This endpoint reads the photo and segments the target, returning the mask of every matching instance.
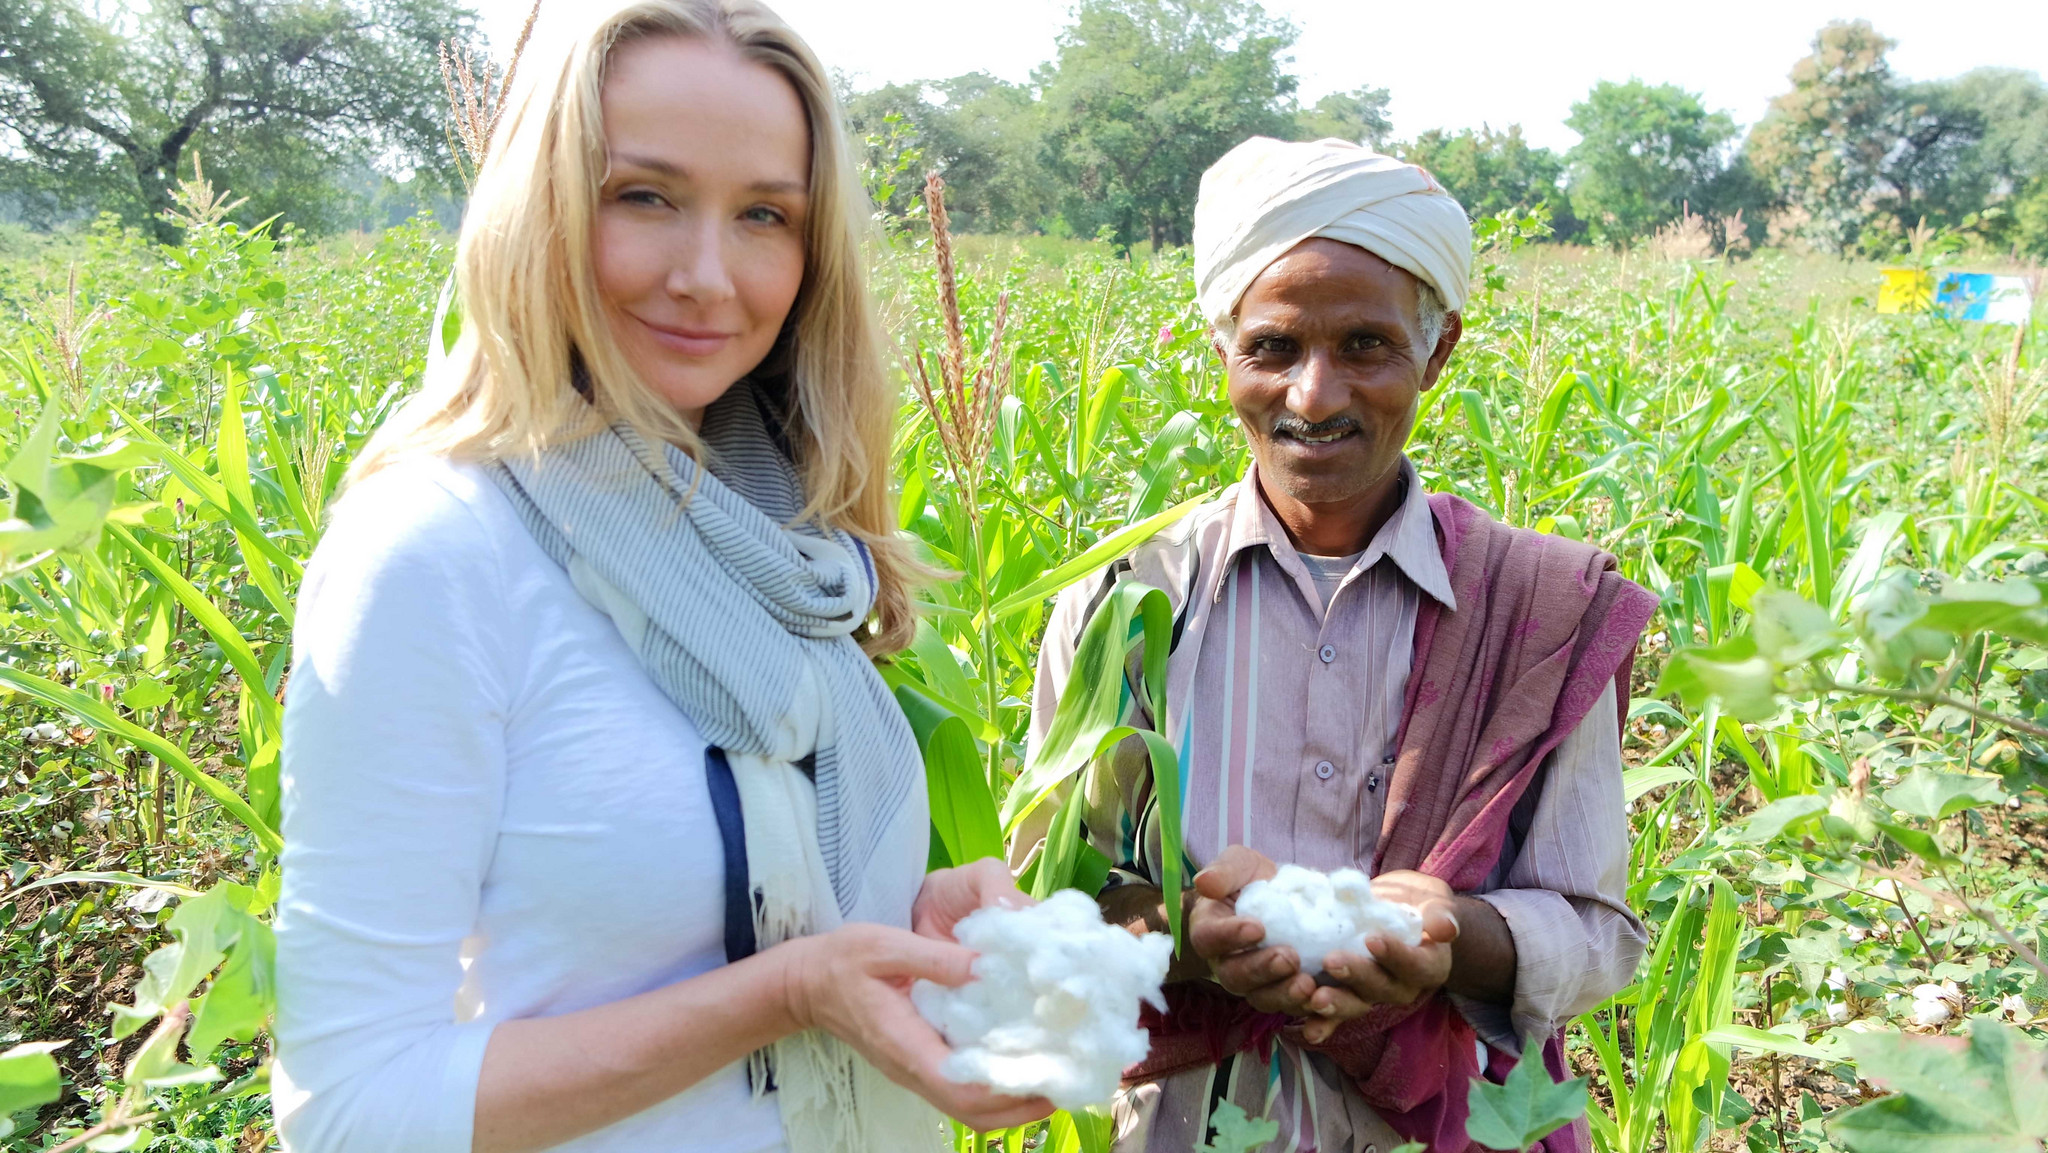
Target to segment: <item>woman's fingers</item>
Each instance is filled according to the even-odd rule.
[[[939,1078],[928,1093],[921,1092],[936,1108],[973,1129],[984,1132],[1032,1123],[1050,1115],[1054,1107],[1050,1101],[1039,1097],[1017,1097],[997,1093],[983,1086],[958,1084]]]
[[[999,859],[991,857],[981,859],[962,867],[978,900],[976,907],[1024,908],[1037,904],[1036,900],[1020,890],[1007,866]]]
[[[884,929],[889,936],[885,949],[877,954],[868,965],[868,971],[872,976],[892,981],[929,980],[948,987],[958,987],[973,979],[972,965],[978,954],[961,945],[895,929]]]
[[[983,1131],[1030,1123],[1051,1114],[1053,1106],[1043,1098],[1019,1097],[998,1093],[984,1086],[957,1083],[944,1076],[943,1066],[951,1051],[941,1036],[917,1014],[905,995],[886,986],[875,993],[869,1008],[872,1015],[860,1037],[845,1038],[891,1079],[923,1097],[935,1107],[963,1123]]]
[[[912,923],[914,931],[931,938],[952,941],[957,922],[985,907],[1022,908],[1037,902],[1018,890],[1007,867],[997,858],[984,858],[962,866],[938,870],[927,875],[913,908]]]

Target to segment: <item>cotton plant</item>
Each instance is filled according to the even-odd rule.
[[[987,908],[966,917],[955,927],[956,940],[979,954],[973,965],[974,980],[956,989],[921,980],[911,988],[912,1002],[954,1050],[942,1069],[947,1077],[1013,1095],[1046,1097],[1061,1109],[1076,1110],[1110,1101],[1123,1069],[1144,1059],[1149,1049],[1148,1035],[1137,1025],[1141,1002],[1165,1009],[1161,988],[1173,955],[1172,938],[1162,933],[1135,934],[1103,922],[1096,901],[1075,890],[1063,890],[1039,905],[1021,909]]]
[[[1413,946],[1422,940],[1422,920],[1418,911],[1408,905],[1375,897],[1370,880],[1358,870],[1344,869],[1327,874],[1296,865],[1281,865],[1273,878],[1248,884],[1236,900],[1237,913],[1258,920],[1266,931],[1262,946],[1292,946],[1306,971],[1321,972],[1330,952],[1365,953],[1365,937],[1375,935]]]

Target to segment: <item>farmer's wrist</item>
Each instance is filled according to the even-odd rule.
[[[1510,1005],[1514,998],[1518,957],[1513,935],[1504,917],[1494,905],[1477,897],[1459,895],[1451,898],[1459,929],[1458,937],[1451,943],[1451,965],[1443,989],[1490,1004]]]

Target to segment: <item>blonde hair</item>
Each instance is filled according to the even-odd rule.
[[[803,282],[783,333],[752,377],[784,400],[787,436],[808,495],[802,518],[834,525],[858,537],[872,551],[878,582],[876,613],[863,644],[872,654],[900,650],[914,634],[914,589],[923,572],[900,536],[890,491],[890,441],[898,397],[886,370],[862,253],[862,231],[869,217],[829,78],[807,45],[774,12],[752,0],[629,0],[549,46],[529,48],[473,189],[458,243],[456,274],[463,314],[462,337],[424,389],[382,427],[350,472],[351,482],[416,452],[485,462],[582,436],[620,419],[703,460],[703,444],[681,416],[640,379],[611,340],[593,266],[593,222],[608,163],[601,98],[612,52],[623,43],[673,35],[723,44],[786,78],[800,99],[810,124],[811,163]]]

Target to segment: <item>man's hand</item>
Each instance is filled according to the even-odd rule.
[[[1302,972],[1299,958],[1291,947],[1258,948],[1266,933],[1260,921],[1236,914],[1235,901],[1241,889],[1254,881],[1272,878],[1278,867],[1269,859],[1245,846],[1230,846],[1195,878],[1196,897],[1188,922],[1188,940],[1213,977],[1226,991],[1241,997],[1258,1010],[1303,1017],[1312,1013],[1310,999],[1318,987],[1312,975]]]
[[[1442,880],[1419,872],[1400,869],[1371,879],[1376,898],[1403,903],[1419,910],[1423,923],[1423,940],[1412,946],[1374,934],[1367,935],[1365,953],[1334,952],[1325,959],[1325,971],[1331,983],[1315,989],[1309,1001],[1309,1011],[1315,1018],[1304,1027],[1305,1038],[1315,1044],[1327,1039],[1343,1021],[1361,1016],[1378,1004],[1406,1005],[1428,996],[1444,985],[1451,975],[1460,926],[1454,894]]]
[[[993,905],[1010,908],[1026,907],[1038,903],[1018,889],[1008,869],[1000,859],[989,857],[962,866],[935,871],[927,875],[912,910],[912,929],[919,935],[947,942],[954,941],[954,929],[960,920],[982,908]]]

